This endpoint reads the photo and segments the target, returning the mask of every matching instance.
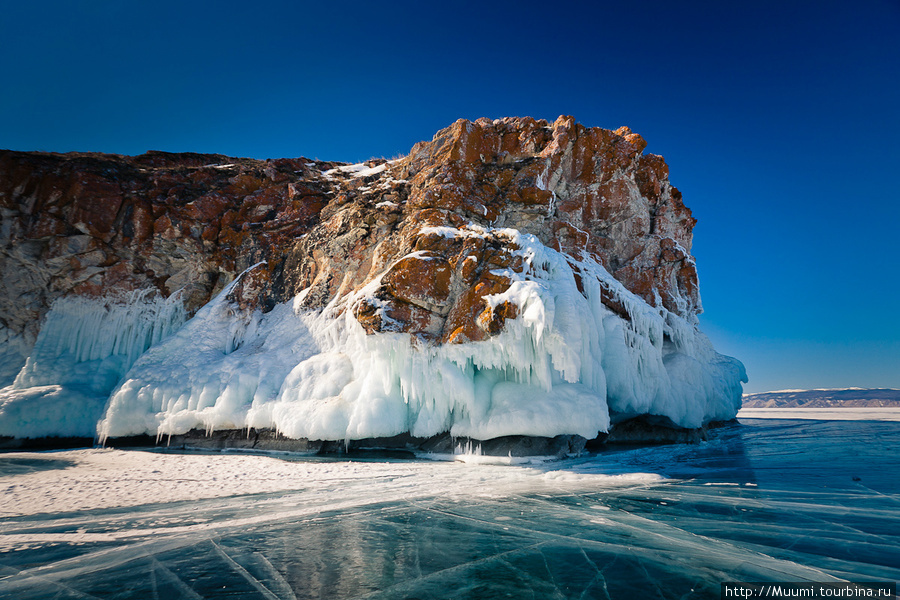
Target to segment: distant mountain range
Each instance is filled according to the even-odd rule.
[[[748,394],[743,395],[742,407],[747,408],[821,408],[850,407],[895,407],[900,408],[900,389],[881,388],[883,389],[849,388],[843,389],[783,390],[760,393]]]

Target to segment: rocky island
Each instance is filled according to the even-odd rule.
[[[349,164],[300,159],[256,160],[204,154],[150,152],[140,156],[0,152],[0,385],[0,433],[10,444],[27,438],[95,438],[109,442],[145,435],[155,439],[308,450],[373,446],[445,451],[462,441],[498,451],[537,454],[577,452],[590,440],[695,439],[709,423],[732,419],[740,406],[744,368],[738,360],[718,354],[697,327],[701,304],[691,244],[694,219],[670,181],[663,157],[643,153],[647,142],[628,129],[589,128],[563,116],[552,123],[528,118],[459,120],[401,158]]]

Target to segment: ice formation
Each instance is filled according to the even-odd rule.
[[[193,430],[271,428],[296,439],[356,440],[407,433],[420,438],[441,434],[484,440],[513,435],[550,437],[566,434],[591,438],[632,417],[645,416],[650,425],[690,428],[734,416],[741,400],[742,364],[716,353],[697,325],[700,303],[696,266],[690,251],[694,217],[670,182],[664,158],[643,152],[647,142],[629,129],[588,128],[563,115],[553,123],[529,118],[459,120],[399,159],[347,165],[302,159],[229,159],[216,155],[151,153],[138,157],[4,153],[0,166],[0,193],[5,199],[0,258],[0,386],[0,436],[178,434]],[[147,288],[127,298],[90,300],[80,294]],[[266,261],[245,277],[238,274],[254,260]],[[34,318],[47,314],[39,334]]]
[[[33,344],[29,344],[25,337],[11,331],[0,323],[0,386],[5,386],[11,384],[25,363],[27,358],[31,351]]]
[[[32,350],[12,384],[0,390],[0,435],[20,437],[64,436],[93,437],[108,396],[131,366],[146,350],[180,328],[185,321],[186,315],[178,294],[163,299],[155,290],[141,290],[105,298],[67,297],[56,300],[47,316]]]
[[[297,309],[305,293],[267,313],[242,311],[229,299],[239,277],[173,335],[152,347],[133,364],[111,395],[98,429],[101,438],[147,433],[162,435],[183,433],[191,429],[270,427],[294,438],[344,440],[391,436],[406,432],[423,438],[444,432],[483,440],[512,434],[542,436],[574,433],[591,439],[609,428],[611,414],[616,418],[645,414],[659,415],[682,427],[698,427],[707,421],[733,418],[740,404],[743,368],[739,361],[717,354],[694,322],[662,308],[653,308],[624,288],[591,258],[580,260],[544,246],[534,236],[507,230],[528,266],[522,273],[506,272],[515,282],[505,293],[489,297],[490,302],[512,301],[520,308],[501,333],[485,341],[438,345],[417,343],[401,332],[367,335],[353,316],[352,306],[373,293],[378,280],[317,312]],[[601,286],[627,309],[628,320],[616,315],[601,302]],[[445,235],[485,235],[490,231],[474,226]],[[578,289],[571,264],[581,269],[584,294]]]

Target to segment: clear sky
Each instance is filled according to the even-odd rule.
[[[22,150],[91,151],[136,154],[149,150],[214,152],[260,158],[298,156],[350,162],[406,154],[412,145],[459,118],[574,115],[582,124],[614,129],[626,124],[647,139],[649,152],[665,156],[672,179],[698,220],[694,240],[705,310],[700,323],[720,351],[744,360],[751,379],[746,391],[818,387],[900,387],[900,0],[814,1],[603,2],[325,2],[117,0],[0,1],[0,147]]]

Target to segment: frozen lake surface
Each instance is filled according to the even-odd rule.
[[[381,458],[349,459],[237,454],[186,454],[92,449],[54,452],[0,454],[0,598],[263,598],[718,598],[721,581],[900,581],[900,423],[888,421],[742,419],[742,425],[719,429],[703,444],[618,450],[560,462],[518,465],[488,464],[474,456],[469,463]]]

